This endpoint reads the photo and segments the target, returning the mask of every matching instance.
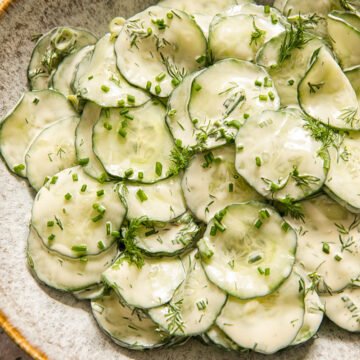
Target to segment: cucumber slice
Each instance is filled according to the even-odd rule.
[[[221,310],[226,300],[226,294],[208,281],[202,268],[199,255],[197,250],[194,250],[182,260],[186,269],[186,278],[176,291],[169,304],[149,310],[149,314],[152,320],[168,331],[171,335],[184,336],[191,336],[199,334],[206,331],[212,326]]]
[[[320,326],[323,319],[324,311],[320,298],[316,291],[313,287],[313,283],[308,277],[305,271],[300,267],[295,265],[294,270],[304,281],[303,286],[305,290],[305,295],[304,300],[305,308],[304,319],[303,324],[295,339],[291,345],[297,345],[303,343],[313,337],[317,332]]]
[[[286,4],[287,0],[275,0],[273,4],[273,7],[279,10],[279,11],[283,12],[283,10]]]
[[[182,187],[187,205],[194,215],[199,219],[207,223],[219,211],[230,204],[238,202],[245,202],[251,200],[260,200],[264,199],[255,191],[250,187],[242,177],[238,175],[235,169],[235,149],[233,145],[227,145],[213,150],[213,151],[195,155],[190,165],[186,170],[182,182]]]
[[[304,215],[304,222],[287,217],[286,221],[298,232],[298,245],[296,257],[297,261],[311,277],[317,290],[321,292],[338,291],[344,288],[349,282],[360,274],[360,244],[357,239],[360,229],[358,217],[354,215],[342,207],[325,195],[320,196],[301,202]]]
[[[248,116],[266,109],[277,109],[280,104],[279,98],[270,78],[264,69],[249,62],[233,59],[228,59],[220,61],[203,71],[193,80],[189,105],[189,114],[197,129],[202,130],[206,136],[212,135],[218,138],[224,138],[228,141],[232,141],[238,130]],[[268,87],[255,85],[256,81],[265,82]]]
[[[22,176],[26,176],[25,156],[32,142],[46,126],[60,119],[77,115],[72,107],[63,95],[52,90],[44,90],[40,91],[25,92],[19,101],[1,123],[0,132],[0,143],[1,153],[10,171]]]
[[[230,16],[225,13],[219,14],[215,16],[210,26],[209,49],[214,60],[216,61],[228,58],[233,58],[250,61],[255,59],[257,52],[267,41],[285,31],[285,27],[278,21],[273,21],[269,13],[266,17],[263,9],[262,16],[239,14],[235,15],[231,14]],[[241,43],[238,39],[242,39]]]
[[[350,212],[360,213],[360,185],[358,181],[360,173],[360,159],[358,154],[360,153],[360,136],[357,132],[352,132],[344,137],[341,144],[338,148],[332,147],[329,148],[330,160],[330,167],[324,190],[333,198],[343,206],[347,208]]]
[[[75,144],[76,150],[76,154],[78,162],[84,164],[83,169],[86,174],[96,179],[102,177],[106,178],[107,176],[105,170],[100,162],[93,152],[92,145],[93,127],[100,117],[101,109],[97,104],[91,102],[87,102],[85,106],[79,123],[76,129],[76,139]]]
[[[120,256],[114,264],[103,273],[103,278],[107,285],[114,289],[119,296],[129,305],[139,308],[147,309],[159,306],[168,302],[173,296],[175,291],[184,280],[185,276],[184,268],[180,258],[163,258],[159,259],[151,258],[145,258],[143,266],[140,268],[134,264],[130,263],[124,256]]]
[[[210,344],[214,344],[220,348],[223,349],[231,351],[237,351],[244,352],[248,351],[246,349],[245,351],[236,344],[215,324],[206,332],[204,336],[207,338]]]
[[[67,56],[60,64],[57,69],[52,78],[52,88],[57,91],[61,93],[66,97],[74,94],[71,86],[78,66],[83,59],[88,54],[93,51],[94,47],[95,46],[91,45],[83,48]]]
[[[237,4],[237,0],[200,0],[195,2],[191,0],[160,0],[158,5],[176,9],[183,11],[190,14],[198,13],[213,16],[220,12],[225,10],[228,8]],[[242,0],[242,2],[253,2],[250,0]]]
[[[177,141],[181,141],[181,145],[185,147],[189,146],[195,149],[210,149],[226,143],[225,138],[217,138],[216,134],[206,134],[206,132],[196,129],[189,115],[188,109],[188,105],[190,97],[191,87],[193,80],[200,72],[194,72],[184,78],[180,85],[175,89],[174,89],[169,98],[166,119],[167,124],[173,136]]]
[[[297,88],[299,83],[309,66],[314,51],[325,46],[325,42],[321,39],[314,36],[308,33],[303,33],[306,40],[305,45],[300,48],[296,48],[291,51],[290,57],[286,58],[280,65],[279,60],[281,46],[284,45],[285,33],[283,33],[278,36],[273,38],[264,45],[257,54],[256,63],[265,67],[273,80],[283,106],[294,105],[298,105],[298,97]]]
[[[116,57],[114,49],[114,40],[109,32],[96,43],[94,52],[83,59],[79,66],[74,80],[73,87],[84,99],[92,101],[103,107],[131,106],[130,107],[142,105],[149,100],[149,96],[145,92],[130,85],[122,76],[119,72],[116,66]]]
[[[327,22],[327,27],[333,49],[343,69],[345,69],[360,65],[360,51],[357,45],[360,41],[360,20],[358,16],[354,14],[350,14],[357,20],[356,28],[354,21],[348,21],[342,17],[342,12],[335,11],[328,13]]]
[[[61,171],[42,187],[35,198],[32,210],[32,224],[48,248],[65,256],[76,258],[98,254],[107,249],[115,242],[115,238],[111,235],[111,231],[119,230],[126,213],[126,209],[120,198],[117,185],[110,183],[101,183],[86,175],[80,166]]]
[[[327,317],[338,326],[348,331],[357,333],[360,332],[360,288],[356,286],[351,286],[338,293],[334,293],[330,295],[321,295],[321,300],[323,304]]]
[[[183,193],[181,187],[181,178],[179,175],[151,185],[137,185],[127,184],[122,186],[122,193],[126,200],[128,206],[127,219],[134,219],[146,216],[151,221],[169,222],[184,214],[186,210],[186,206]]]
[[[113,263],[118,254],[117,244],[112,245],[110,248],[99,255],[95,256],[84,257],[79,259],[70,259],[48,250],[44,245],[41,239],[35,230],[31,226],[28,238],[27,253],[29,264],[39,280],[49,286],[59,290],[70,291],[76,291],[90,287],[101,282],[101,273]]]
[[[216,215],[210,222],[203,237],[198,244],[205,272],[210,281],[231,295],[243,299],[265,296],[277,290],[290,274],[295,260],[296,242],[296,234],[291,227],[286,229],[282,226],[284,222],[280,215],[271,207],[264,203],[251,201],[247,203],[230,205]]]
[[[45,78],[47,76],[49,80],[52,74],[64,58],[73,52],[78,50],[88,45],[94,44],[97,40],[95,36],[88,31],[71,27],[59,27],[53,29],[41,37],[38,41],[33,51],[28,69],[28,76],[31,88],[35,90],[41,90],[46,87],[37,87],[37,85],[45,85],[45,81],[40,83],[36,81],[33,82],[33,78],[40,74]]]
[[[134,244],[149,256],[174,256],[183,252],[192,245],[200,232],[201,228],[200,226],[196,224],[193,218],[190,214],[186,213],[178,219],[168,223],[164,222],[153,222],[145,221],[136,232],[136,236],[134,240]]]
[[[198,25],[202,31],[206,39],[208,39],[209,35],[210,24],[211,24],[213,17],[208,15],[196,13],[195,13],[191,15],[193,16],[195,21]]]
[[[173,10],[159,6],[152,6],[128,20],[118,37],[115,46],[118,67],[123,76],[131,83],[149,91],[154,95],[162,97],[167,97],[186,75],[201,68],[205,65],[207,46],[203,33],[194,20],[189,15],[178,10]]]
[[[139,181],[145,183],[153,183],[168,177],[170,168],[172,164],[170,155],[174,145],[173,140],[164,120],[165,116],[165,109],[163,105],[157,101],[153,100],[138,108],[132,108],[129,113],[128,110],[110,109],[104,109],[101,114],[98,122],[94,125],[93,132],[93,150],[108,173],[113,176],[124,179]]]
[[[250,300],[243,300],[233,297],[229,297],[221,313],[215,323],[236,343],[241,347],[251,349],[259,353],[271,354],[291,344],[302,326],[304,314],[304,292],[299,290],[299,283],[300,277],[293,273],[288,280],[273,294],[261,298],[257,298]]]
[[[324,47],[318,51],[316,50],[313,55],[310,67],[298,86],[298,97],[299,103],[305,113],[323,123],[336,128],[354,130],[360,129],[360,123],[354,123],[348,115],[349,112],[356,113],[358,109],[358,103],[356,95],[349,81],[331,55]]]
[[[30,87],[31,90],[38,89],[47,89],[51,87],[52,78],[50,75],[50,77],[46,74],[40,74],[33,77],[31,82]]]
[[[73,292],[74,297],[79,300],[94,300],[99,298],[102,297],[107,289],[105,285],[101,283],[101,284],[96,285],[85,289]]]
[[[108,295],[104,295],[102,298],[91,301],[92,312],[100,328],[116,343],[121,346],[134,350],[142,350],[162,347],[170,341],[170,337],[167,333],[160,330],[143,311],[123,305],[114,291],[111,291]]]
[[[349,80],[357,96],[358,101],[360,104],[360,66],[357,66],[349,70],[345,71],[345,74]]]
[[[288,197],[298,200],[317,192],[324,183],[327,171],[324,167],[325,161],[319,154],[322,144],[313,138],[309,130],[304,128],[305,121],[303,120],[301,112],[295,109],[284,109],[277,111],[265,111],[261,114],[249,118],[239,132],[236,139],[236,156],[235,167],[239,174],[245,178],[260,194],[271,199],[284,199]]]
[[[57,121],[46,128],[35,138],[26,154],[25,159],[28,180],[33,188],[37,191],[53,176],[57,173],[63,170],[77,165],[77,161],[75,153],[75,130],[79,122],[79,117],[71,117]]]

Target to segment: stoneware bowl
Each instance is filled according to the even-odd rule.
[[[243,355],[225,352],[214,347],[206,347],[194,339],[179,348],[141,352],[130,351],[119,347],[100,331],[90,312],[89,303],[77,301],[73,296],[53,290],[38,283],[31,275],[27,267],[25,251],[31,207],[34,194],[26,181],[10,174],[2,161],[0,163],[0,324],[13,340],[35,359],[82,360],[162,359],[191,360],[273,359],[293,360],[298,359],[360,359],[360,344],[358,335],[345,332],[325,320],[317,338],[304,345],[286,350],[271,356],[264,356],[257,354]],[[43,33],[56,26],[69,25],[88,28],[99,36],[106,32],[108,22],[115,16],[128,17],[154,3],[156,0],[3,0],[0,4],[0,119],[16,103],[23,91],[27,89],[26,69],[34,44],[31,40],[31,35]],[[5,359],[0,351],[0,359]]]

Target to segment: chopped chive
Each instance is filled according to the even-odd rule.
[[[338,255],[335,255],[334,259],[339,262],[340,261],[342,260],[342,257],[337,254]]]
[[[120,128],[118,132],[119,136],[120,134],[124,139],[126,137],[127,133],[127,131],[125,129],[121,128]]]
[[[128,113],[124,115],[124,117],[130,120],[133,120],[134,118],[134,116]]]
[[[55,239],[55,235],[53,234],[51,234],[48,238],[49,241],[51,241]]]
[[[54,221],[48,221],[47,223],[47,227],[53,227],[54,225]]]
[[[211,228],[210,233],[211,236],[215,236],[217,232],[217,227],[213,225]]]
[[[330,252],[330,247],[328,243],[324,242],[322,247],[322,251],[327,254],[331,253]]]
[[[260,274],[260,275],[264,275],[264,272],[261,267],[257,267],[257,269]]]
[[[229,192],[233,192],[234,186],[234,184],[233,183],[229,183]]]
[[[97,209],[100,205],[97,203],[95,203],[92,205],[93,209]]]
[[[106,231],[107,235],[110,235],[111,233],[111,222],[107,222],[106,225]]]
[[[119,108],[120,107],[124,107],[125,105],[125,101],[123,100],[119,100],[117,104]]]
[[[155,172],[157,176],[161,176],[162,172],[162,167],[163,169],[162,163],[158,162],[156,162],[155,171]]]
[[[33,100],[33,102],[36,106],[40,101],[40,99],[36,98]]]
[[[106,179],[107,181],[107,177],[106,173],[102,173],[97,179],[98,182],[102,184],[105,183]]]
[[[267,101],[268,99],[267,95],[259,95],[259,100],[262,101]]]
[[[82,252],[87,251],[87,246],[85,245],[75,245],[71,247],[72,251],[77,252]]]
[[[239,145],[238,147],[237,145],[237,150],[240,151],[244,149],[244,146],[243,145]]]
[[[128,124],[126,120],[123,120],[121,124],[122,128],[128,127],[127,126]]]
[[[78,180],[78,176],[75,172],[73,175],[72,173],[72,178],[74,182],[77,182]]]
[[[229,122],[228,121],[227,126],[231,126],[237,129],[238,130],[240,129],[241,125],[241,123],[237,120],[233,120]]]
[[[274,101],[275,100],[275,96],[273,92],[270,91],[268,94],[269,97],[271,101]]]
[[[270,6],[269,5],[265,5],[264,8],[264,12],[265,14],[269,14],[270,12]]]
[[[82,158],[84,159],[79,159],[78,161],[79,165],[87,165],[89,162],[89,158]]]
[[[171,81],[172,85],[175,87],[177,87],[180,83],[180,82],[177,78],[173,78]]]
[[[264,80],[264,87],[272,87],[273,85],[273,84],[272,80],[267,77],[265,77]]]
[[[134,174],[134,170],[132,168],[128,168],[130,169],[127,169],[124,173],[125,178],[128,178]]]
[[[202,87],[200,84],[196,83],[195,82],[194,87],[195,91],[199,91],[203,88]]]
[[[166,76],[167,75],[163,72],[159,74],[155,77],[155,79],[157,82],[161,82]]]
[[[212,221],[214,221],[214,225],[219,231],[224,232],[225,232],[226,228],[223,224],[220,224],[222,223],[215,219]]]
[[[147,92],[148,91],[150,90],[152,85],[151,81],[147,81],[146,88]]]
[[[13,168],[16,173],[19,173],[25,169],[25,166],[22,164],[20,164],[18,165]]]
[[[262,210],[259,212],[260,216],[264,219],[270,218],[270,214],[268,210],[267,209],[263,209],[265,210]]]
[[[262,82],[258,80],[255,81],[255,86],[261,87],[262,86]]]
[[[98,213],[102,215],[106,212],[106,208],[104,206],[100,205],[98,205],[98,207],[96,209]]]
[[[91,80],[95,77],[92,75],[88,77],[88,80]]]
[[[143,179],[144,175],[143,172],[138,172],[138,177],[139,179]]]
[[[139,189],[136,194],[137,194],[137,196],[141,202],[143,202],[147,200],[148,200],[148,198],[144,191],[141,189]]]
[[[93,222],[97,222],[101,220],[102,218],[103,220],[103,215],[102,214],[98,214],[98,215],[94,217],[91,219]]]
[[[276,15],[274,14],[272,14],[271,17],[272,24],[277,24],[278,23],[278,19]]]
[[[104,85],[102,85],[101,88],[102,91],[106,93],[109,92],[110,88],[108,86]]]
[[[109,131],[112,130],[112,125],[110,123],[106,122],[104,122],[104,128]]]
[[[203,63],[206,59],[206,55],[204,54],[200,56],[196,59],[196,62],[200,64]]]
[[[147,30],[148,37],[149,36],[152,34],[152,29],[150,26]]]
[[[66,195],[64,196],[66,200],[70,200],[72,197],[73,196],[69,193],[66,193],[68,194],[64,194]]]
[[[161,89],[160,85],[156,85],[155,88],[155,92],[156,94],[160,94],[161,93]]]
[[[104,191],[102,188],[101,190],[97,191],[97,196],[99,197],[104,195]]]
[[[105,248],[105,247],[102,241],[99,241],[97,244],[98,248],[102,250],[106,249]]]
[[[263,224],[262,221],[259,219],[257,219],[254,224],[254,225],[258,230],[262,225]]]
[[[43,185],[45,185],[50,179],[49,175],[48,177],[47,175],[44,179]]]
[[[127,102],[130,103],[134,104],[136,100],[135,97],[135,96],[128,94],[127,97]]]
[[[256,157],[255,160],[257,166],[260,167],[262,165],[262,161],[261,161],[260,157]]]
[[[265,276],[269,276],[270,274],[270,268],[265,268],[264,274]]]
[[[85,184],[83,184],[81,188],[81,192],[85,192],[87,188],[87,185]]]
[[[78,260],[80,260],[80,262],[87,263],[88,262],[88,258],[84,257],[82,257]]]
[[[249,118],[250,116],[250,115],[246,113],[245,112],[243,116],[245,120]]]
[[[120,115],[124,116],[125,115],[129,112],[129,109],[124,109],[120,111]]]
[[[146,238],[147,237],[158,233],[159,232],[154,229],[151,230],[145,233]]]
[[[182,140],[180,139],[176,139],[176,141],[175,142],[177,147],[181,148],[182,146]]]
[[[110,109],[108,108],[105,109],[105,114],[106,118],[110,118]]]
[[[286,222],[283,222],[281,226],[282,230],[286,232],[290,229],[290,225]]]
[[[288,81],[288,85],[291,86],[294,84],[294,79],[293,81],[292,79]]]
[[[192,119],[192,122],[194,125],[198,123],[198,119]]]
[[[170,19],[174,18],[173,17],[173,14],[170,12],[167,13],[167,18]]]
[[[255,256],[248,259],[248,263],[251,264],[252,264],[260,260],[262,260],[262,256],[258,254],[258,255]]]
[[[112,231],[111,234],[111,236],[116,238],[120,238],[120,232],[118,231]]]

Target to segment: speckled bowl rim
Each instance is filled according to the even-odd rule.
[[[35,347],[24,337],[20,331],[11,324],[4,313],[0,310],[0,326],[4,331],[18,346],[35,360],[49,360],[49,358]],[[6,10],[9,5],[14,1],[12,0],[3,0],[0,4],[0,21],[3,14]]]

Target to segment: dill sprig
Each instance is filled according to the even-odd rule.
[[[255,19],[253,19],[253,26],[254,30],[251,35],[250,46],[254,41],[255,45],[258,45],[258,40],[260,40],[265,36],[266,32],[266,31],[260,29],[256,26]]]
[[[317,184],[320,180],[320,179],[314,176],[308,175],[300,175],[297,166],[293,166],[293,170],[290,175],[294,180],[295,181],[295,185],[299,187],[303,190],[308,189],[313,185]]]
[[[286,197],[282,199],[278,199],[278,200],[281,205],[284,215],[286,216],[290,215],[293,218],[297,220],[302,220],[300,221],[304,222],[305,216],[304,214],[302,205],[300,203],[296,203],[295,200],[288,195],[286,195]]]
[[[172,164],[169,169],[168,174],[169,175],[177,175],[181,170],[186,169],[189,165],[191,160],[192,160],[194,153],[194,151],[188,147],[189,146],[183,148],[176,146],[171,150],[170,157]]]
[[[140,270],[144,264],[144,258],[142,253],[135,243],[136,233],[139,228],[145,223],[148,222],[148,218],[145,216],[139,218],[131,219],[125,232],[125,237],[124,235],[123,242],[125,247],[124,254],[124,258],[130,263],[134,263]]]
[[[358,125],[360,121],[360,119],[356,117],[357,111],[357,109],[355,108],[350,107],[344,109],[338,118],[338,119],[343,120],[346,124],[350,124],[352,128],[354,125]]]
[[[181,311],[181,307],[183,302],[183,299],[182,299],[173,304],[169,302],[167,310],[168,311],[165,315],[168,326],[168,330],[171,335],[172,335],[177,332],[185,333],[184,330],[185,325],[182,319]]]
[[[172,78],[177,80],[179,84],[187,75],[187,71],[183,68],[181,69],[169,60],[169,57],[165,57],[160,51],[160,56],[162,60],[162,63],[165,65],[167,72]]]
[[[340,5],[346,10],[348,10],[357,13],[360,7],[359,4],[357,4],[356,0],[350,1],[352,0],[340,0]]]

